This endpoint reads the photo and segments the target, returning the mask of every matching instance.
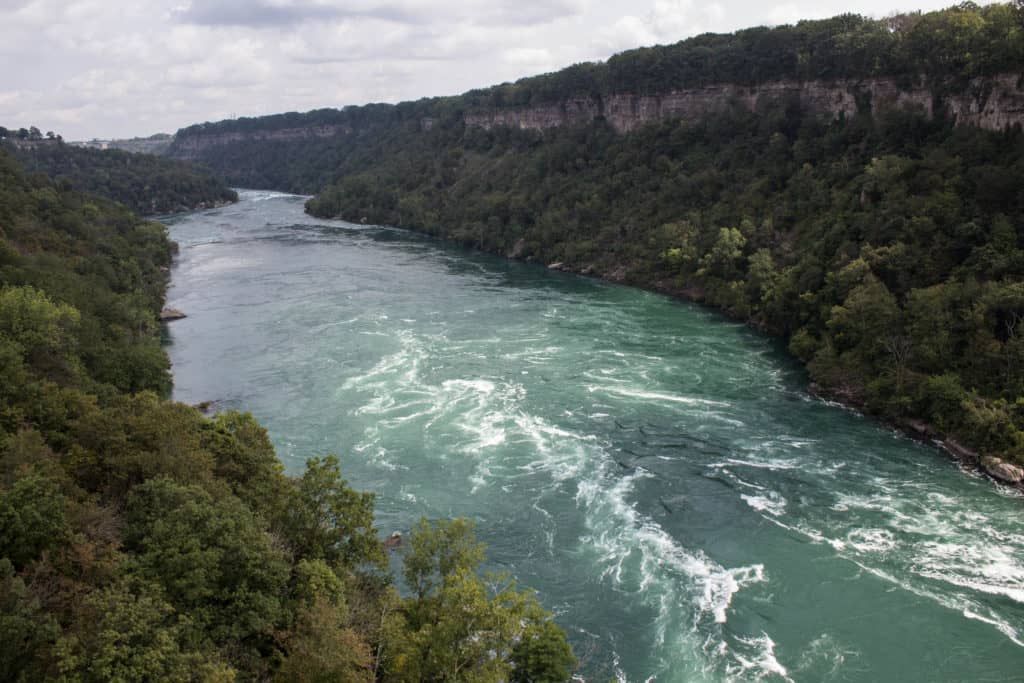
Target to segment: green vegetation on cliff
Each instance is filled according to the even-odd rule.
[[[855,82],[873,78],[890,78],[901,87],[922,86],[932,93],[938,105],[946,95],[970,93],[983,104],[992,84],[971,80],[981,77],[1024,72],[1024,8],[1018,3],[980,6],[967,2],[944,11],[902,14],[879,20],[849,14],[823,20],[803,21],[791,26],[753,28],[730,34],[704,34],[670,45],[627,50],[602,63],[578,64],[560,71],[450,97],[431,98],[394,105],[377,104],[202,123],[179,130],[168,154],[202,162],[238,186],[315,194],[366,161],[366,148],[376,137],[427,128],[462,126],[466,115],[486,114],[511,108],[549,106],[555,113],[568,100],[585,97],[596,112],[609,95],[659,95],[682,89],[731,84],[754,87],[769,82]],[[858,104],[863,110],[873,107],[869,93],[857,92]]]
[[[619,93],[648,95],[724,83],[750,85],[774,81],[801,81],[898,77],[911,84],[923,76],[930,83],[939,86],[963,83],[972,78],[1015,71],[1024,67],[1024,38],[1019,7],[1009,4],[980,5],[966,1],[945,11],[901,14],[878,20],[847,13],[830,19],[801,21],[794,25],[749,28],[729,34],[704,34],[671,45],[639,48],[615,55],[603,63],[578,65],[550,74],[523,79],[513,84],[473,91],[463,96],[468,105],[479,108],[531,105],[561,101],[567,97]]]
[[[157,156],[114,150],[102,150],[68,145],[59,139],[31,141],[13,141],[5,146],[30,172],[41,172],[51,177],[63,187],[106,197],[122,203],[142,215],[153,215],[210,207],[222,203],[238,201],[237,194],[211,172],[190,163]]]
[[[489,131],[452,122],[425,131],[399,126],[363,140],[337,167],[341,180],[308,203],[312,215],[410,227],[477,247],[698,298],[788,339],[791,350],[808,364],[813,379],[846,400],[893,419],[922,418],[978,450],[1024,462],[1024,152],[1020,128],[1000,133],[960,126],[910,110],[862,112],[851,120],[827,120],[802,109],[798,101],[781,101],[754,114],[742,108],[703,122],[664,121],[621,136],[601,121],[537,133],[500,128]],[[952,52],[946,73],[952,77],[978,73],[963,60],[1021,66],[1022,16],[1006,4],[980,8],[968,5],[917,18],[909,35],[926,26],[940,56],[947,45],[974,45],[975,52]],[[859,30],[810,44],[822,48],[857,38]],[[985,61],[977,54],[1014,56]]]
[[[160,347],[157,318],[172,250],[162,225],[141,220],[124,206],[64,188],[40,174],[26,175],[9,155],[0,149],[0,681],[124,681],[563,681],[574,663],[564,636],[533,598],[502,576],[486,582],[475,574],[483,552],[466,520],[420,524],[409,537],[404,576],[410,595],[402,599],[386,571],[388,558],[373,526],[373,496],[348,488],[335,457],[310,459],[301,477],[286,477],[264,429],[248,414],[229,412],[208,420],[193,408],[163,399],[169,387],[168,360]]]

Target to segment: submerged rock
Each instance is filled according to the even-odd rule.
[[[185,313],[177,309],[171,308],[165,308],[160,311],[159,318],[162,321],[169,321],[181,319],[187,317]]]
[[[978,464],[980,457],[976,451],[970,449],[951,438],[947,438],[941,444],[945,449],[956,457],[967,463]]]
[[[516,241],[512,248],[507,254],[507,258],[521,258],[525,250],[526,244],[525,239],[521,238]]]
[[[195,404],[192,406],[204,414],[208,414],[214,407],[218,402],[213,400],[207,400]]]
[[[994,478],[1007,483],[1018,484],[1024,481],[1024,468],[1014,465],[996,457],[990,456],[986,456],[981,459],[981,465],[985,472]]]

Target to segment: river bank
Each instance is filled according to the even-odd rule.
[[[807,392],[823,400],[833,402],[879,421],[915,440],[930,446],[952,458],[966,471],[982,475],[997,485],[1024,492],[1024,468],[1001,458],[982,453],[956,434],[946,434],[922,415],[888,415],[872,409],[864,399],[864,388],[845,383],[831,387],[818,381],[808,381]],[[596,279],[658,293],[680,300],[705,306],[729,318],[743,323],[772,338],[781,338],[748,318],[736,315],[727,309],[707,302],[704,289],[694,284],[680,285],[666,279],[651,280],[632,276],[638,269],[623,264],[609,272],[603,272],[596,263],[578,267],[562,262],[547,263],[547,269]],[[524,243],[522,239],[507,252],[470,247],[442,236],[430,235],[435,239],[503,257],[510,260],[543,265],[531,257],[524,256]],[[358,224],[366,224],[366,217],[360,217]],[[414,227],[404,226],[401,228],[419,232]]]
[[[250,411],[265,425],[288,473],[300,473],[308,456],[336,453],[351,487],[376,493],[377,524],[385,531],[412,529],[419,517],[473,517],[488,548],[488,570],[505,571],[532,588],[570,636],[587,680],[664,681],[929,681],[939,666],[948,680],[1012,677],[1024,666],[1024,538],[1019,535],[1019,495],[934,458],[933,449],[808,394],[806,375],[778,343],[705,307],[593,278],[579,278],[470,250],[411,232],[306,217],[299,198],[247,191],[239,205],[187,215],[170,224],[171,237],[181,243],[166,304],[190,314],[168,327],[176,399],[191,404],[217,396],[220,408]]]

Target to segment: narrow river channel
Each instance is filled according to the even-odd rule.
[[[169,303],[190,316],[171,324],[169,346],[178,400],[251,411],[267,428],[289,472],[298,474],[308,456],[336,453],[352,486],[376,493],[380,531],[406,530],[420,517],[471,516],[488,546],[488,569],[508,571],[537,594],[568,632],[588,681],[954,681],[1022,680],[1024,671],[1024,499],[964,472],[935,449],[911,441],[866,418],[808,396],[802,371],[774,342],[702,308],[648,293],[457,249],[409,232],[309,218],[300,197],[247,190],[235,206],[171,218],[168,227],[182,249],[172,273]]]

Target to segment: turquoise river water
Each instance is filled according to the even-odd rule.
[[[251,411],[267,428],[289,472],[300,473],[308,456],[337,453],[350,484],[376,493],[379,531],[406,530],[420,517],[471,516],[488,546],[488,569],[508,571],[537,594],[569,634],[586,681],[1024,681],[1024,499],[960,469],[935,448],[913,442],[866,418],[808,396],[803,372],[772,341],[700,307],[645,292],[457,249],[406,231],[313,219],[303,214],[303,197],[246,190],[236,206],[173,217],[166,222],[182,250],[173,270],[168,302],[190,316],[168,326],[176,399]]]

